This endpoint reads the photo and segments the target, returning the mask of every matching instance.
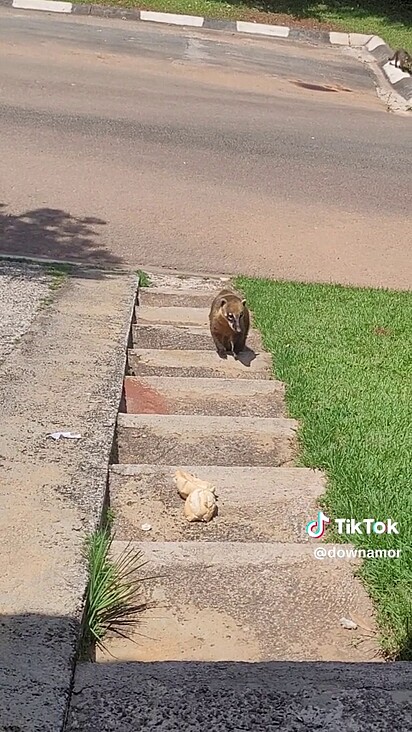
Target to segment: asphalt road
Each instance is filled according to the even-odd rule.
[[[373,76],[356,60],[342,50],[281,41],[128,22],[1,10],[0,19],[0,249],[4,252],[146,267],[157,266],[199,271],[254,274],[262,276],[410,288],[412,284],[412,120],[389,113],[375,93]],[[300,83],[333,87],[335,91],[303,88]]]

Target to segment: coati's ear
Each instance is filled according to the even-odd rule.
[[[220,305],[220,307],[223,307],[227,302],[227,300],[226,299],[222,299]]]
[[[242,301],[242,305],[245,306],[246,306],[246,299],[243,299]]]

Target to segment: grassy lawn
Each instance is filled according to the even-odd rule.
[[[266,348],[273,354],[276,376],[286,382],[288,407],[291,416],[303,420],[301,435],[301,465],[323,469],[329,478],[325,502],[326,513],[334,517],[390,519],[399,522],[399,536],[353,536],[354,544],[360,548],[401,548],[401,559],[377,559],[365,561],[361,573],[371,595],[376,602],[385,651],[391,656],[412,660],[412,555],[410,551],[412,539],[412,293],[406,293],[316,285],[272,282],[239,277],[237,284],[244,292],[263,336]]]
[[[232,0],[228,2],[217,0],[116,0],[99,0],[100,4],[116,5],[157,11],[206,16],[212,18],[234,19],[304,27],[310,29],[341,30],[380,35],[392,48],[403,47],[412,52],[412,4],[407,0],[332,0],[321,2],[314,0]],[[82,2],[90,2],[90,0],[76,0]]]

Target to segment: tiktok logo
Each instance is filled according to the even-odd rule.
[[[330,519],[320,510],[318,514],[316,520],[308,522],[305,529],[308,535],[312,538],[321,538],[325,532],[325,527],[330,523]]]

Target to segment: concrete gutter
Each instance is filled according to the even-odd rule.
[[[281,40],[302,41],[362,49],[377,62],[386,79],[395,92],[412,105],[412,76],[389,63],[389,59],[393,56],[393,52],[379,36],[363,34],[328,31],[315,31],[285,26],[236,21],[211,19],[200,16],[155,12],[115,6],[66,2],[55,0],[0,0],[0,5],[21,10],[30,10],[110,18],[157,23],[202,29],[276,38]]]
[[[80,630],[87,576],[82,551],[85,534],[99,525],[106,494],[107,477],[117,413],[121,396],[127,346],[137,287],[137,275],[102,272],[78,268],[56,294],[54,302],[40,311],[29,329],[0,368],[0,402],[2,406],[0,430],[0,559],[2,570],[0,581],[0,729],[29,732],[61,732],[65,724]],[[60,430],[81,433],[81,440],[54,440],[48,434]]]

